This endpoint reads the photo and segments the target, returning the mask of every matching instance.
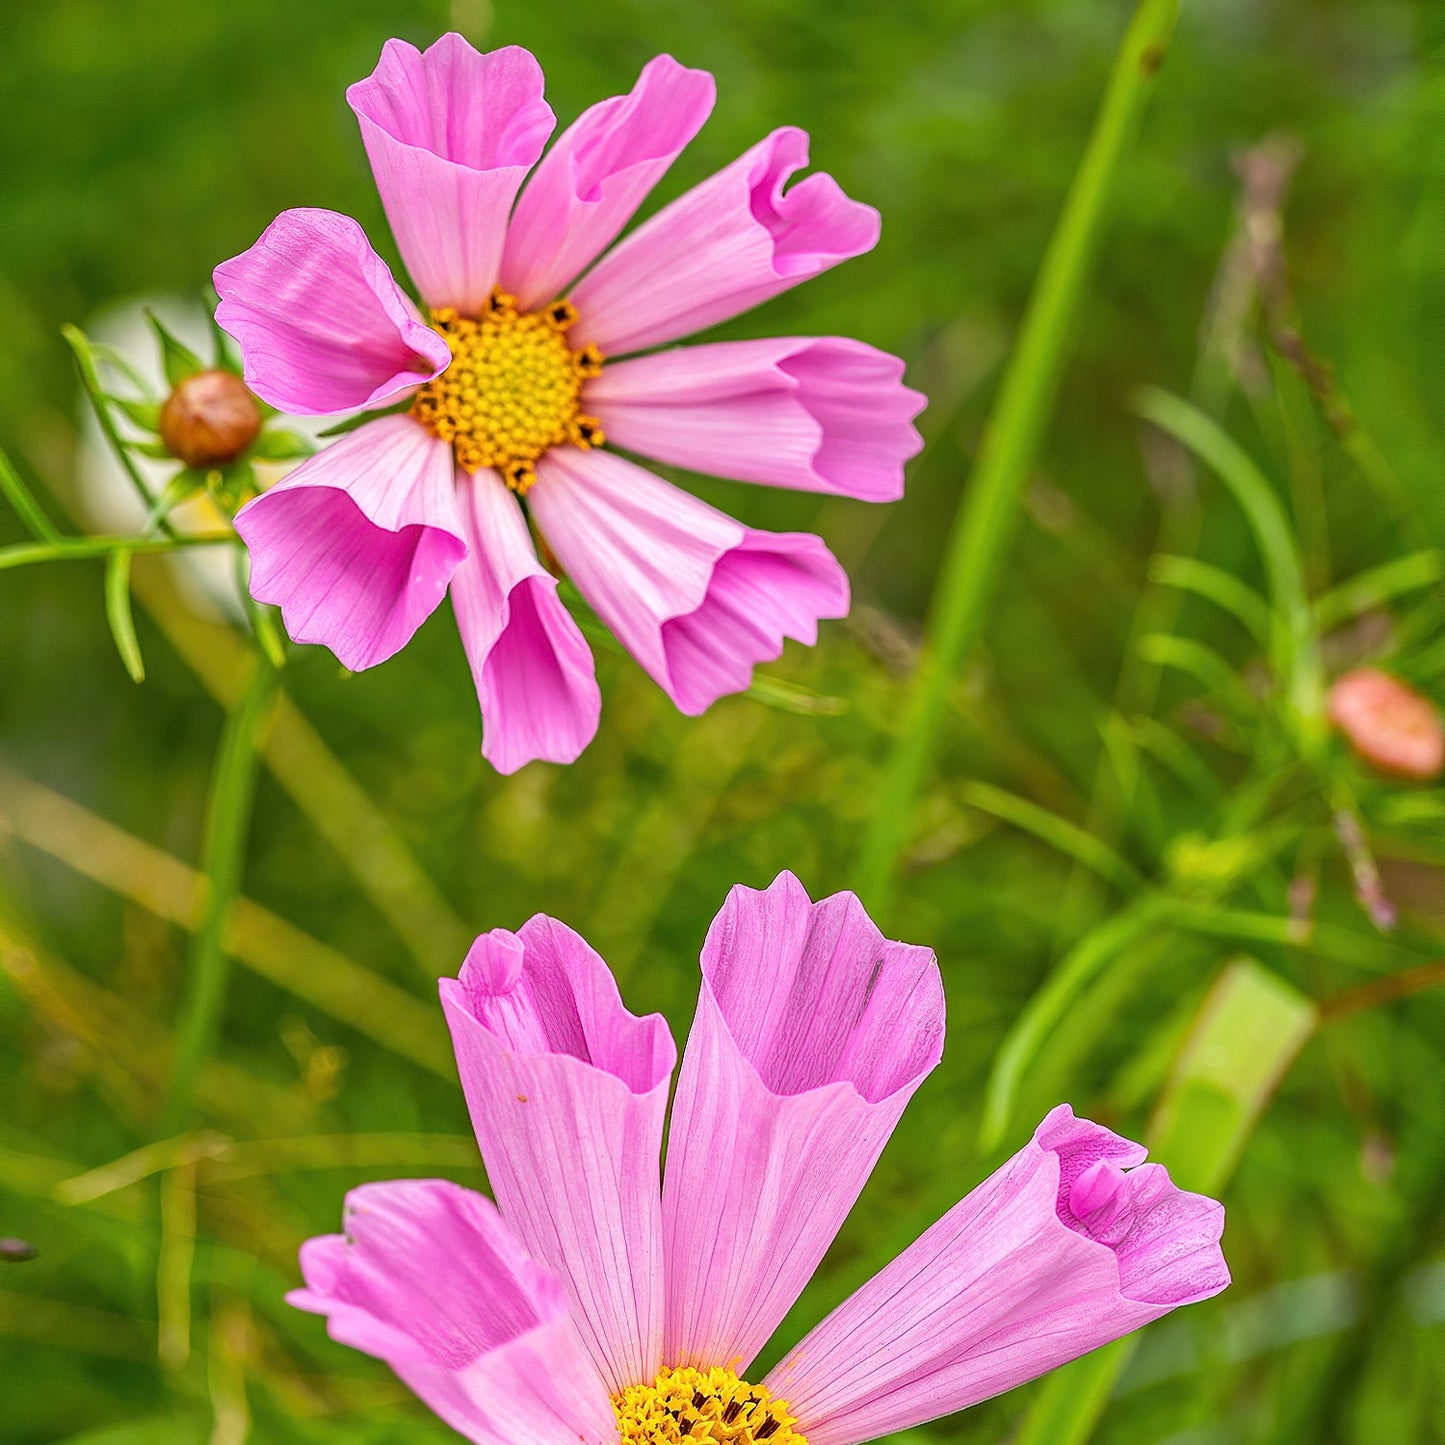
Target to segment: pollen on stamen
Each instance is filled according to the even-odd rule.
[[[655,1445],[659,1442],[724,1442],[735,1445],[808,1445],[786,1403],[772,1395],[765,1386],[748,1384],[729,1369],[718,1368],[702,1371],[691,1367],[663,1368],[652,1384],[630,1386],[612,1398],[622,1445]]]
[[[478,317],[466,317],[447,307],[431,312],[431,325],[447,341],[453,359],[442,375],[420,387],[410,413],[436,435],[452,445],[458,466],[471,474],[489,467],[513,490],[523,495],[536,479],[536,461],[554,446],[569,444],[586,450],[606,441],[598,420],[580,412],[582,384],[601,372],[605,358],[594,344],[573,350],[564,335],[578,320],[576,309],[564,298],[537,312],[520,312],[514,297],[494,289]]]

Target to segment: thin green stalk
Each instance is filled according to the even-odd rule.
[[[1179,0],[1141,0],[1115,60],[1102,106],[1044,261],[961,507],[953,525],[928,624],[926,647],[907,718],[891,753],[858,867],[858,888],[876,915],[888,908],[917,795],[928,770],[952,682],[982,628],[1002,572],[1024,482],[1036,454],[1057,389],[1074,318],[1087,285],[1119,163],[1130,144],[1177,19]]]
[[[187,986],[178,1029],[172,1077],[162,1129],[163,1135],[175,1134],[185,1125],[197,1076],[217,1038],[229,974],[229,960],[223,945],[232,907],[239,891],[259,761],[256,743],[276,693],[277,675],[269,660],[257,653],[248,684],[225,722],[212,774],[203,860],[208,889],[203,916],[194,936],[188,960]]]
[[[26,485],[6,453],[0,449],[0,489],[28,529],[38,539],[54,541],[59,539],[60,534],[45,512],[42,506]]]
[[[77,327],[67,324],[61,328],[62,335],[73,352],[81,382],[106,440],[149,512],[155,504],[157,498],[137,467],[123,439],[117,430],[96,366],[94,351],[88,337]],[[163,517],[158,524],[167,535],[175,535],[171,526]]]
[[[52,540],[18,543],[0,549],[0,570],[41,562],[108,557],[121,551],[131,554],[169,553],[193,547],[233,543],[237,540],[232,532],[179,537],[139,538],[112,536],[65,537]]]

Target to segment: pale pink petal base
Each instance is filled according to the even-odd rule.
[[[608,966],[577,934],[553,920],[538,916],[514,934],[498,929],[477,939],[457,980],[442,980],[441,993],[466,1098],[494,1193],[506,1220],[536,1257],[551,1265],[564,1280],[580,1335],[610,1391],[654,1378],[662,1362],[662,1258],[659,1159],[668,1088],[677,1052],[661,1015],[638,1018],[624,1008]]]
[[[453,32],[421,52],[404,41],[388,40],[373,75],[351,86],[346,95],[357,119],[390,225],[408,271],[429,307],[451,306],[468,315],[478,315],[497,280],[509,211],[528,170],[538,159],[555,122],[543,97],[543,74],[532,54],[516,46],[481,54]]]
[[[570,1322],[562,1286],[554,1274],[530,1259],[487,1198],[444,1181],[419,1180],[361,1186],[347,1195],[345,1234],[313,1238],[302,1247],[301,1264],[306,1286],[287,1296],[293,1306],[326,1316],[333,1339],[385,1360],[411,1390],[463,1437],[484,1445],[616,1445],[616,1426],[608,1397]]]
[[[715,98],[715,85],[709,73],[685,68],[667,54],[648,62],[631,92],[593,105],[566,131],[536,168],[519,200],[509,226],[502,267],[502,285],[530,310],[555,298],[612,241],[709,115]]]
[[[297,415],[314,415],[383,405],[439,374],[451,360],[445,339],[425,324],[353,219],[327,210],[301,209],[282,212],[249,250],[215,267],[214,280],[218,295],[217,323],[241,345],[246,384],[271,405]]]
[[[1144,1148],[1082,1119],[1062,1104],[1046,1117],[1031,1142],[819,1325],[767,1378],[768,1386],[788,1401],[811,1445],[855,1445],[957,1411],[1027,1381],[1188,1303],[1217,1294],[1230,1280],[1219,1246],[1224,1210],[1213,1200],[1176,1189],[1161,1166],[1143,1165]]]
[[[816,641],[818,619],[846,616],[849,598],[847,576],[819,539],[803,534],[773,534],[749,529],[634,464],[607,452],[556,448],[542,459],[528,499],[539,527],[590,605],[684,713],[700,714],[720,696],[748,688],[755,664],[780,656],[785,637],[811,644]]]
[[[250,554],[252,597],[281,608],[287,631],[296,642],[325,644],[348,669],[358,672],[398,652],[438,604],[467,549],[455,503],[451,449],[406,415],[376,419],[340,438],[241,509],[234,523]]]
[[[782,128],[654,216],[609,252],[574,289],[573,298],[581,315],[578,339],[597,343],[607,355],[620,355],[673,341],[743,312],[849,258],[870,250],[879,238],[879,216],[873,208],[849,199],[830,175],[816,173],[785,191],[786,181],[808,162],[808,136],[799,129]]]
[[[703,984],[686,1050],[670,1127],[664,1193],[667,1299],[665,1359],[670,1363],[747,1368],[799,1294],[842,1224],[913,1092],[942,1055],[944,1015],[941,978],[931,950],[885,941],[852,894],[838,894],[814,905],[796,878],[785,872],[764,892],[735,887],[710,930],[702,955]]]
[[[904,362],[860,342],[839,338],[795,338],[707,344],[617,362],[586,386],[585,405],[600,420],[609,443],[657,461],[720,477],[883,502],[903,496],[904,464],[923,444],[911,421],[926,405],[925,397],[903,385]]]
[[[568,764],[580,754],[597,731],[601,703],[591,653],[575,621],[557,596],[557,582],[538,562],[517,500],[493,472],[480,472],[474,477],[459,475],[459,507],[469,554],[452,578],[452,600],[477,691],[484,727],[482,753],[500,773],[508,774],[535,759]]]

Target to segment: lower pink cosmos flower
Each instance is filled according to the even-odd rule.
[[[747,1381],[748,1368],[802,1290],[851,1208],[910,1097],[941,1057],[944,1032],[942,982],[931,950],[884,940],[851,893],[814,903],[786,872],[765,892],[734,888],[706,938],[699,1001],[678,1080],[660,1189],[659,1157],[676,1050],[663,1017],[629,1014],[606,964],[578,935],[546,916],[477,938],[459,976],[440,985],[465,1093],[497,1204],[447,1181],[367,1184],[348,1195],[344,1233],[306,1243],[295,1305],[327,1316],[331,1337],[381,1358],[452,1428],[484,1445],[647,1445],[702,1438],[746,1445],[854,1445],[976,1404],[1227,1285],[1219,1203],[1178,1189],[1142,1147],[1057,1106],[1017,1154],[817,1326],[759,1384]]]
[[[528,521],[595,611],[684,713],[748,686],[755,663],[779,656],[785,638],[815,642],[818,620],[847,613],[848,579],[818,537],[748,529],[602,445],[722,477],[881,501],[901,496],[904,463],[921,445],[911,422],[924,400],[902,384],[902,362],[857,341],[830,337],[724,342],[660,352],[652,350],[740,313],[876,244],[879,217],[820,173],[784,189],[808,158],[806,134],[782,128],[658,213],[602,256],[712,110],[714,80],[663,55],[648,63],[631,93],[592,106],[539,161],[554,122],[536,59],[516,46],[482,54],[451,33],[425,51],[390,40],[373,75],[348,90],[395,240],[427,311],[403,293],[354,220],[322,209],[285,211],[249,250],[215,269],[219,322],[241,345],[247,383],[273,406],[302,415],[402,405],[350,432],[242,509],[235,523],[251,554],[253,595],[280,608],[293,639],[327,645],[349,669],[367,668],[400,650],[449,589],[484,717],[484,754],[505,773],[535,758],[572,761],[595,733],[600,704],[590,651],[534,547]]]

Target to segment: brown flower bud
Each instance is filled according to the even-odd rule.
[[[1330,720],[1339,728],[1359,757],[1381,772],[1407,780],[1431,780],[1445,767],[1445,729],[1434,703],[1391,675],[1376,668],[1363,667],[1352,670],[1339,677],[1329,689],[1328,706]]]
[[[11,1263],[21,1263],[36,1259],[37,1252],[34,1246],[23,1240],[12,1238],[0,1239],[0,1261]]]
[[[221,465],[234,461],[252,444],[261,429],[262,417],[255,399],[240,379],[228,371],[216,369],[199,372],[180,381],[165,403],[160,414],[160,437],[170,452],[189,466],[200,468]]]

